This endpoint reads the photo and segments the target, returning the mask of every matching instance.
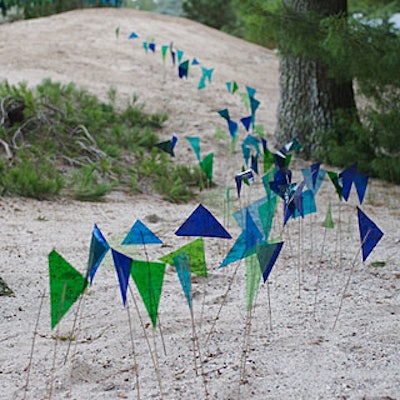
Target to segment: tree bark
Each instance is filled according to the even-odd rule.
[[[277,114],[277,125],[275,133],[275,137],[278,145],[283,145],[296,137],[303,147],[303,155],[306,159],[315,157],[321,149],[324,132],[335,130],[335,122],[339,110],[343,111],[348,115],[357,115],[352,81],[344,82],[338,82],[328,77],[329,67],[318,59],[313,59],[287,54],[281,55],[279,87],[280,96]],[[347,0],[283,0],[284,5],[299,14],[299,18],[306,13],[313,12],[322,18],[338,14],[347,15]],[[340,140],[345,140],[345,137],[341,136]]]

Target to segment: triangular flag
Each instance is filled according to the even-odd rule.
[[[243,181],[247,181],[249,184],[254,183],[254,175],[252,170],[250,169],[243,171],[240,173],[235,175],[235,179],[238,196],[240,199],[240,196],[242,184]]]
[[[175,156],[172,142],[171,140],[167,140],[156,144],[155,146],[161,150],[169,154],[173,157]]]
[[[230,120],[230,116],[229,111],[228,109],[221,109],[223,110],[219,110],[218,113],[220,116],[228,121]]]
[[[154,53],[155,53],[156,49],[156,44],[152,42],[148,44],[149,49]]]
[[[380,240],[383,236],[383,233],[371,219],[367,217],[365,213],[357,206],[360,237],[362,249],[363,261],[364,262]]]
[[[165,265],[164,263],[133,260],[131,268],[131,275],[138,289],[152,322],[153,327],[156,327],[159,302],[161,294],[165,270]]]
[[[202,73],[205,79],[209,81],[210,84],[212,81],[212,76],[214,69],[215,68],[206,69],[208,68],[201,67],[202,71]]]
[[[170,265],[174,265],[174,257],[180,254],[185,253],[189,259],[190,271],[194,274],[202,277],[206,277],[208,276],[205,258],[204,239],[201,237],[170,253],[160,258],[160,260]]]
[[[236,137],[236,136],[238,132],[238,123],[232,120],[229,120],[228,123],[228,127],[230,134],[232,138]]]
[[[165,64],[166,60],[166,57],[168,52],[169,46],[167,45],[162,45],[161,50],[161,54],[163,63]]]
[[[343,171],[342,172],[339,176],[341,177],[342,181],[342,194],[345,201],[348,201],[350,194],[351,189],[357,169],[357,165],[358,164],[354,163]]]
[[[134,32],[133,32],[129,35],[129,39],[134,39],[140,37]]]
[[[201,161],[200,154],[200,138],[198,137],[186,137],[187,140],[191,146],[199,162]]]
[[[264,283],[266,282],[279,255],[282,248],[284,242],[272,243],[274,244],[267,243],[263,243],[257,246],[257,254],[259,261],[261,270],[263,277]]]
[[[354,177],[354,184],[356,188],[360,204],[362,204],[364,199],[367,186],[368,182],[368,176],[358,171],[357,171]]]
[[[143,47],[147,55],[149,47],[148,42],[144,41],[142,44]]]
[[[119,39],[120,33],[120,27],[118,26],[115,30],[115,34],[117,39]]]
[[[246,90],[249,98],[254,98],[256,91],[257,90],[251,87],[247,86],[246,85]]]
[[[189,60],[187,60],[179,64],[178,71],[179,78],[183,79],[184,78],[188,78],[189,66]]]
[[[174,257],[174,265],[176,269],[178,276],[187,301],[190,309],[192,308],[191,286],[190,273],[190,266],[188,257],[186,253],[182,253]]]
[[[200,64],[198,60],[196,59],[198,58],[193,58],[192,63],[191,63],[193,66],[198,65]]]
[[[49,271],[50,297],[51,309],[51,329],[53,329],[83,292],[87,285],[87,279],[73,267],[59,254],[54,250],[48,255]]]
[[[338,194],[339,200],[342,200],[342,180],[338,173],[330,171],[327,171],[328,175],[335,188],[336,193]]]
[[[246,131],[248,132],[250,128],[252,121],[252,116],[246,116],[248,117],[244,117],[240,119],[240,121],[243,125]]]
[[[249,312],[252,307],[254,300],[256,294],[258,290],[261,278],[261,274],[259,262],[255,254],[245,259],[246,269],[246,307]]]
[[[177,55],[177,61],[178,65],[181,64],[182,59],[183,57],[184,51],[177,49],[176,53]]]
[[[92,234],[89,252],[89,256],[88,260],[86,278],[90,278],[90,284],[92,284],[93,279],[96,272],[102,261],[110,248],[110,247],[97,225],[95,224],[93,229]]]
[[[331,203],[329,203],[327,210],[326,217],[325,215],[325,219],[322,224],[322,225],[324,228],[333,229],[334,227],[334,223],[331,210]]]
[[[199,205],[186,220],[175,233],[175,235],[180,236],[190,236],[213,237],[226,238],[230,239],[231,236],[212,214],[212,213],[201,204]]]
[[[212,182],[213,178],[213,163],[214,153],[210,153],[201,160],[200,165],[201,168],[205,175],[209,181],[210,182]]]
[[[202,76],[199,81],[197,89],[200,90],[204,89],[206,86],[205,80],[204,76]]]
[[[130,272],[132,263],[132,259],[129,257],[111,248],[115,267],[117,273],[123,305],[126,306],[126,294],[129,281]]]
[[[124,239],[121,244],[124,245],[135,245],[156,244],[162,244],[163,242],[142,222],[138,218]]]

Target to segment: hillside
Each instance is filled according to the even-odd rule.
[[[399,327],[400,320],[399,187],[371,180],[362,209],[385,233],[365,264],[360,262],[355,190],[348,203],[339,203],[330,182],[326,177],[317,197],[318,214],[290,221],[282,230],[282,206],[278,205],[278,216],[272,228],[272,237],[281,237],[285,244],[267,284],[261,284],[251,312],[251,324],[246,324],[246,268],[251,268],[244,261],[217,269],[241,231],[226,209],[226,188],[235,186],[234,176],[242,167],[241,151],[229,156],[229,138],[215,137],[217,126],[226,131],[226,124],[216,111],[228,108],[232,118],[238,121],[246,112],[239,95],[229,94],[224,83],[236,80],[242,93],[248,85],[256,89],[256,97],[260,102],[256,121],[265,126],[271,143],[278,97],[278,59],[272,52],[188,20],[122,9],[97,9],[71,12],[50,17],[0,25],[0,79],[14,83],[25,81],[34,86],[46,77],[66,83],[72,81],[105,99],[110,87],[117,88],[120,103],[136,94],[147,110],[166,112],[169,116],[161,135],[166,140],[175,132],[179,139],[176,149],[176,163],[197,163],[185,136],[200,136],[202,156],[215,151],[214,169],[216,188],[202,192],[199,199],[190,204],[172,205],[156,197],[111,193],[103,203],[82,203],[66,199],[44,202],[20,198],[0,198],[0,218],[2,237],[0,248],[0,275],[15,293],[15,297],[0,297],[0,399],[44,398],[61,399],[203,399],[207,390],[210,399],[230,400],[237,399],[398,399],[400,360]],[[208,238],[204,240],[208,278],[191,277],[194,325],[174,267],[167,266],[160,303],[158,329],[153,332],[139,294],[133,290],[145,326],[143,330],[134,304],[128,292],[129,309],[123,308],[112,257],[108,254],[86,296],[77,325],[80,329],[71,333],[75,312],[71,310],[54,330],[50,330],[48,255],[54,248],[81,273],[85,273],[92,229],[95,222],[114,248],[135,258],[155,261],[194,239],[173,234],[201,201],[234,236],[231,241]],[[154,41],[158,46],[172,43],[191,60],[196,57],[204,68],[214,68],[212,82],[202,90],[196,89],[201,75],[199,66],[192,66],[187,80],[179,79],[170,59],[163,63],[158,47],[155,54],[143,50],[142,41]],[[128,250],[120,244],[136,219],[140,219],[165,243],[161,246],[130,246]],[[240,202],[232,189],[230,211],[235,211],[266,195],[261,180],[258,176],[255,185],[244,187]],[[336,228],[328,231],[321,226],[330,203]],[[193,357],[193,326],[198,340],[201,356]],[[155,372],[149,346],[157,357],[159,375]],[[309,165],[296,159],[293,164],[296,169]],[[343,303],[336,327],[332,329],[342,299]],[[127,39],[132,31],[140,35],[140,39]],[[203,363],[204,381],[201,377],[200,359]],[[74,339],[68,353],[68,339]],[[301,176],[297,169],[294,173],[296,180]]]

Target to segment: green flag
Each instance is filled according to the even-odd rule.
[[[256,254],[253,254],[245,259],[246,269],[246,306],[248,311],[250,311],[254,301],[255,296],[259,287],[260,282],[261,278],[261,271],[258,259]]]
[[[203,277],[207,277],[207,271],[205,258],[204,243],[203,237],[200,237],[184,246],[160,258],[160,260],[170,265],[175,265],[174,260],[175,256],[186,253],[189,261],[190,268],[190,272],[196,275]]]
[[[323,222],[322,226],[326,228],[333,229],[334,227],[334,222],[332,216],[331,209],[331,205],[329,202],[329,204],[325,218],[325,219]]]
[[[164,263],[133,260],[131,267],[131,275],[138,289],[152,322],[153,327],[156,328],[159,302],[161,294],[165,270],[165,265]]]
[[[51,311],[51,328],[53,329],[74,303],[85,289],[87,285],[87,281],[83,275],[81,274],[74,268],[59,254],[54,250],[48,255],[49,267],[50,293]]]
[[[213,179],[213,163],[214,153],[210,153],[201,160],[200,165],[201,168],[207,178],[210,182],[211,183]]]

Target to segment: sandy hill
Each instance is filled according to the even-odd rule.
[[[360,263],[358,231],[355,196],[340,206],[329,182],[324,182],[317,198],[318,213],[312,217],[291,221],[282,233],[280,220],[275,221],[272,231],[273,238],[280,234],[285,243],[268,285],[261,285],[250,316],[246,310],[246,271],[254,270],[254,265],[243,262],[217,269],[234,241],[205,240],[208,279],[192,278],[194,328],[201,354],[194,358],[191,317],[174,268],[167,266],[159,309],[159,330],[153,333],[139,295],[132,284],[135,304],[128,292],[129,311],[122,307],[118,283],[111,255],[107,256],[86,296],[75,331],[71,333],[75,313],[71,310],[54,331],[50,330],[48,255],[54,248],[79,271],[85,272],[92,225],[96,222],[114,249],[129,252],[119,244],[136,219],[140,219],[164,241],[164,246],[128,249],[134,258],[155,260],[189,242],[191,238],[178,238],[173,234],[195,207],[196,203],[177,206],[166,203],[157,198],[114,193],[103,203],[81,203],[69,200],[42,202],[17,198],[0,198],[0,274],[15,292],[15,297],[0,297],[0,399],[117,399],[206,399],[252,399],[398,399],[400,376],[399,221],[399,187],[372,181],[362,208],[386,234],[365,264]],[[237,239],[240,230],[224,211],[225,187],[234,184],[233,176],[241,167],[241,155],[229,157],[227,140],[214,138],[216,127],[226,127],[217,110],[228,108],[233,119],[242,118],[245,112],[240,98],[227,92],[224,82],[236,80],[242,92],[246,85],[255,88],[261,104],[256,119],[273,133],[277,99],[278,61],[275,55],[267,50],[188,20],[121,9],[101,9],[71,12],[51,17],[0,25],[0,78],[13,83],[25,81],[33,85],[45,78],[82,85],[104,98],[110,87],[116,87],[122,101],[135,94],[148,110],[165,112],[170,116],[161,135],[168,139],[174,131],[181,139],[177,154],[177,162],[195,162],[194,157],[185,140],[184,136],[201,136],[202,152],[216,151],[215,172],[218,189],[202,193],[202,200]],[[196,57],[205,68],[214,68],[212,83],[199,92],[200,67],[191,67],[189,80],[180,80],[169,59],[163,64],[158,46],[171,43],[189,59]],[[240,203],[233,199],[231,212],[266,195],[258,177],[257,184],[245,190]],[[320,226],[331,203],[336,229],[327,231]],[[143,50],[142,41],[153,41],[158,47],[155,54]],[[331,330],[342,298],[343,302],[336,329]],[[140,35],[140,39],[128,40],[131,31]],[[74,338],[68,353],[68,341],[59,339]],[[143,330],[137,308],[145,326]]]

